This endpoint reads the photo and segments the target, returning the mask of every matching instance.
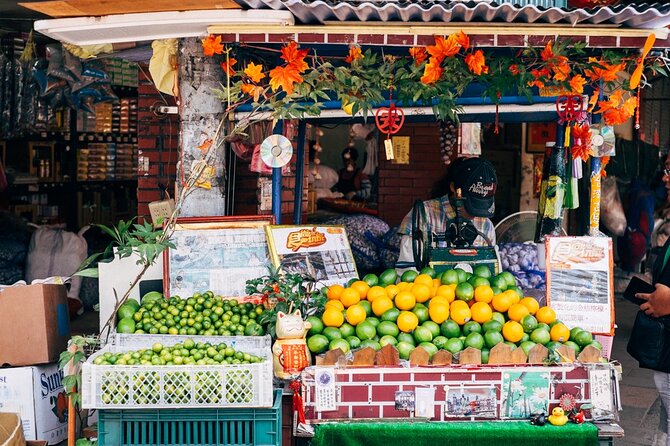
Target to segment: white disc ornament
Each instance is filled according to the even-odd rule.
[[[282,135],[278,135],[271,135],[264,139],[260,147],[261,158],[266,165],[273,168],[277,168],[285,166],[291,159],[293,152],[293,147],[291,141]]]

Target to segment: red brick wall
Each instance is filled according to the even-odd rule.
[[[140,219],[150,215],[147,204],[153,201],[160,200],[160,192],[159,183],[166,185],[169,193],[173,197],[175,188],[176,166],[179,154],[179,121],[177,115],[170,115],[161,119],[152,112],[151,107],[162,100],[161,96],[152,83],[145,75],[148,71],[148,66],[143,66],[139,73],[138,102],[138,139],[139,157],[145,156],[149,158],[149,170],[148,174],[139,173],[137,194],[138,208],[137,213]],[[157,137],[163,134],[163,153],[159,152],[157,145]],[[169,105],[175,105],[175,101],[172,96],[163,94]],[[161,162],[163,166],[163,176],[159,177]]]
[[[437,123],[427,123],[423,124],[406,124],[396,136],[410,136],[410,143],[409,164],[404,165],[391,162],[386,160],[383,141],[383,137],[380,137],[378,192],[379,217],[387,222],[390,226],[398,225],[411,208],[416,199],[424,200],[429,198],[432,186],[446,171],[446,167],[441,160],[439,138],[439,128]]]

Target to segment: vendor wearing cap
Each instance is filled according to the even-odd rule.
[[[495,230],[494,226],[490,219],[494,215],[495,207],[495,194],[497,186],[497,177],[493,165],[487,160],[480,158],[457,158],[450,167],[441,191],[437,187],[433,187],[433,195],[438,197],[423,202],[426,213],[426,218],[431,232],[436,234],[445,233],[448,220],[456,218],[456,213],[450,200],[460,188],[464,203],[461,216],[472,221],[478,232],[485,235],[486,239],[480,235],[474,240],[473,245],[480,246],[494,245],[496,241]],[[401,236],[399,262],[413,262],[412,245],[412,230],[413,210],[404,217],[398,231]]]
[[[345,198],[349,200],[365,201],[370,197],[372,188],[371,183],[367,175],[361,169],[357,167],[358,151],[352,147],[346,147],[342,153],[342,159],[344,166],[339,172],[339,179],[337,183],[333,188],[334,191],[342,193]]]

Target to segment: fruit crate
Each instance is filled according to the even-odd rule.
[[[191,409],[171,410],[167,409],[157,410],[103,410],[99,411],[98,432],[98,442],[100,446],[135,446],[174,445],[189,446],[194,445],[217,446],[231,445],[260,446],[281,446],[281,437],[282,390],[274,391],[274,400],[271,408],[263,409]]]
[[[214,365],[97,365],[92,362],[99,356],[107,352],[118,353],[140,348],[150,348],[153,343],[159,342],[166,346],[171,346],[190,337],[182,336],[143,335],[141,339],[126,336],[115,339],[116,344],[108,344],[90,357],[82,366],[82,407],[90,409],[146,409],[268,407],[273,405],[272,384],[273,371],[270,337],[222,337],[190,336],[197,342],[226,343],[238,350],[264,358],[262,363]]]

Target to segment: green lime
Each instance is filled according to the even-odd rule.
[[[478,332],[472,332],[468,335],[463,343],[465,347],[471,347],[480,350],[484,347],[485,343],[484,337]]]
[[[579,327],[575,327],[570,330],[570,335],[569,340],[574,341],[575,339],[575,335],[580,332],[584,330],[583,329]]]
[[[399,330],[397,325],[393,322],[389,321],[382,321],[376,328],[378,334],[383,337],[388,335],[395,337],[399,334]]]
[[[387,321],[396,322],[400,313],[400,310],[394,307],[384,312],[381,317],[382,321]]]
[[[550,341],[544,346],[550,351],[550,353],[563,345],[560,342],[552,341]]]
[[[380,338],[379,343],[381,347],[383,347],[389,344],[394,346],[397,345],[398,341],[394,336],[389,335],[385,335]]]
[[[262,336],[264,333],[263,327],[254,321],[252,321],[246,325],[244,329],[244,335],[247,336]]]
[[[468,321],[463,325],[462,330],[463,335],[467,336],[471,333],[481,333],[482,331],[482,327],[478,322],[474,321]]]
[[[534,342],[530,341],[527,341],[523,342],[518,346],[522,349],[526,355],[527,356],[528,356],[531,349],[536,345],[538,345]]]
[[[500,290],[505,290],[508,286],[506,278],[500,274],[489,279],[490,285],[492,288]]]
[[[561,324],[563,324],[561,323],[563,322],[558,319],[555,320],[549,324],[549,326],[550,328],[554,326],[554,325]]]
[[[355,277],[353,278],[351,278],[347,283],[346,287],[350,287],[353,283],[358,281],[362,279]]]
[[[481,351],[481,363],[484,364],[488,364],[489,360],[490,349],[484,348]]]
[[[117,326],[117,332],[120,333],[128,334],[133,333],[135,332],[136,328],[135,320],[131,318],[123,318],[118,321]]]
[[[516,279],[512,273],[508,271],[504,271],[499,274],[499,276],[505,279],[507,286],[502,288],[504,289],[508,289],[507,288],[512,286],[516,286]]]
[[[346,338],[346,339],[352,349],[356,349],[360,347],[361,341],[358,337],[354,336],[350,336]]]
[[[459,276],[456,270],[452,269],[443,272],[440,279],[442,284],[455,284],[459,283]]]
[[[336,339],[341,339],[343,338],[342,334],[338,328],[334,327],[326,327],[322,332],[323,335],[331,341],[332,341]]]
[[[339,348],[342,352],[346,354],[350,351],[350,346],[348,342],[344,339],[332,339],[329,345],[329,350],[334,350]]]
[[[549,330],[542,328],[537,328],[531,332],[530,336],[530,340],[536,343],[540,344],[545,345],[551,341],[551,338]]]
[[[355,330],[356,332],[356,336],[363,341],[373,339],[376,335],[376,328],[369,320],[365,320],[356,326]]]
[[[422,347],[429,355],[431,359],[435,353],[437,353],[438,349],[433,343],[429,342],[421,342],[418,347]]]
[[[488,279],[481,277],[473,275],[468,281],[475,289],[479,286],[490,286],[490,283]]]
[[[491,321],[492,320],[498,321],[500,324],[504,325],[506,321],[506,319],[504,315],[502,313],[498,312],[493,312],[491,317]]]
[[[602,351],[603,347],[601,343],[599,341],[595,340],[589,344],[589,345],[597,349]]]
[[[504,342],[504,339],[501,333],[496,331],[488,331],[484,333],[484,338],[486,345],[489,349],[493,347],[501,342]]]
[[[368,317],[372,315],[372,305],[370,301],[366,300],[362,300],[357,304],[360,306],[365,310],[367,318]]]
[[[537,328],[539,329],[543,329],[549,331],[551,327],[548,324],[544,323],[538,323]]]
[[[141,305],[146,307],[156,302],[163,300],[163,296],[162,293],[155,291],[150,291],[143,296],[141,300]]]
[[[376,317],[367,317],[365,321],[370,323],[371,324],[375,327],[376,327],[380,324],[381,320]]]
[[[448,340],[449,339],[444,336],[440,335],[433,338],[432,343],[439,349],[445,349],[446,344]]]
[[[444,321],[440,326],[440,331],[442,335],[449,339],[454,338],[461,336],[461,330],[459,324],[454,321],[450,319]]]
[[[317,334],[312,336],[307,339],[307,346],[311,352],[317,354],[325,352],[328,349],[330,342],[328,338],[321,334]]]
[[[490,331],[494,331],[498,332],[502,331],[503,324],[500,321],[496,320],[489,320],[482,325],[482,331],[485,332]]]
[[[397,338],[399,342],[403,342],[411,344],[413,346],[416,344],[412,335],[412,334],[403,332],[398,334]]]
[[[408,360],[411,353],[414,349],[415,348],[414,344],[403,341],[401,341],[395,346],[398,350],[400,359]]]
[[[134,316],[138,308],[128,302],[126,302],[119,307],[117,311],[117,320],[126,319],[133,319],[134,322]]]
[[[419,344],[422,342],[428,342],[432,341],[433,337],[431,330],[428,327],[418,326],[413,333],[414,338],[417,344]]]
[[[428,308],[421,304],[416,304],[416,305],[412,310],[413,313],[417,316],[419,323],[420,324],[421,324],[429,320],[430,317]]]
[[[445,349],[453,354],[457,353],[463,350],[464,343],[458,338],[453,338],[448,340],[445,346]]]
[[[573,349],[577,355],[580,351],[580,346],[575,342],[571,341],[567,341],[562,344],[565,345]]]
[[[154,343],[151,348],[153,352],[157,353],[161,353],[164,348],[164,346],[160,343],[156,342],[158,343]]]
[[[381,345],[380,342],[371,339],[368,339],[361,341],[360,348],[365,348],[370,347],[377,351],[381,349]]]
[[[474,295],[474,289],[473,285],[467,282],[462,282],[457,285],[455,292],[456,298],[467,302],[473,299]]]
[[[519,299],[523,299],[524,297],[523,292],[520,287],[516,286],[510,286],[512,287],[508,287],[507,290],[512,290],[516,292],[519,297]]]
[[[414,282],[414,281],[418,275],[418,272],[415,270],[406,270],[401,276],[401,281],[410,283]]]
[[[530,340],[530,336],[529,333],[525,333],[521,336],[523,337],[518,341],[518,344],[525,342]]]
[[[530,333],[537,328],[538,324],[537,320],[533,315],[529,314],[526,314],[521,320],[521,324],[525,333]]]
[[[484,278],[491,278],[493,275],[491,270],[488,265],[485,265],[481,264],[476,266],[473,269],[473,274],[476,276]]]
[[[421,326],[428,328],[431,332],[433,338],[440,335],[440,325],[432,321],[428,320],[421,324]]]
[[[470,273],[469,273],[464,270],[460,268],[455,268],[454,271],[456,271],[458,279],[458,283],[461,283],[467,281],[470,276]]]
[[[590,332],[586,331],[582,331],[578,333],[575,336],[574,342],[581,347],[585,347],[593,342],[593,336]]]
[[[431,278],[435,278],[437,277],[437,273],[434,268],[430,267],[431,266],[426,266],[420,270],[420,274],[426,274],[430,276]]]
[[[354,336],[355,334],[355,327],[346,322],[344,322],[339,328],[339,330],[342,336],[342,338],[347,338],[350,336]]]
[[[389,268],[382,272],[379,277],[379,283],[381,286],[385,286],[391,284],[395,284],[397,280],[397,273],[395,269],[391,268]]]
[[[368,284],[371,287],[375,286],[379,284],[379,278],[374,274],[370,273],[370,274],[365,275],[362,280]]]
[[[308,332],[308,335],[313,335],[322,333],[324,329],[324,325],[322,321],[319,317],[315,316],[310,316],[305,320],[311,324],[311,327]]]

